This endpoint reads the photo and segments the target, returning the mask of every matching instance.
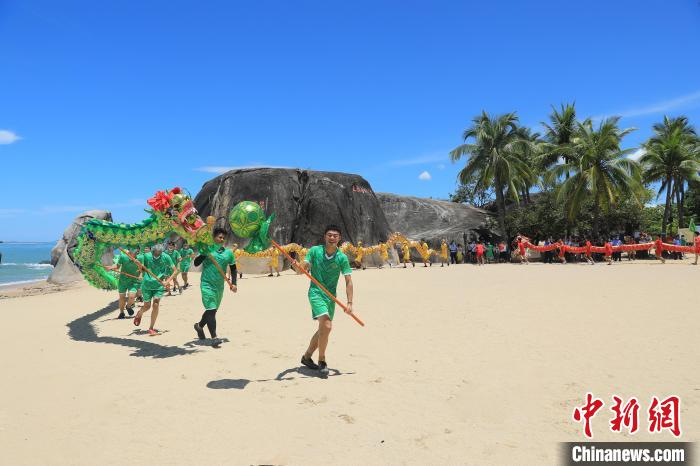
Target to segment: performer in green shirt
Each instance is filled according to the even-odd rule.
[[[105,269],[118,271],[118,276],[119,312],[118,319],[125,319],[124,309],[126,309],[130,317],[134,315],[134,305],[138,290],[141,286],[140,273],[139,268],[126,254],[122,253],[114,256],[114,265],[105,267]],[[130,253],[134,256],[139,254],[139,247],[130,248]]]
[[[183,289],[187,289],[189,287],[188,278],[188,272],[190,268],[192,259],[195,257],[194,250],[185,242],[182,247],[179,251],[181,258],[180,269],[183,281]]]
[[[152,252],[138,255],[137,260],[159,278],[156,278],[152,275],[144,270],[143,273],[143,279],[141,288],[145,305],[138,312],[134,320],[134,325],[139,326],[143,315],[146,312],[152,307],[151,321],[148,332],[150,336],[154,336],[158,334],[154,327],[158,315],[160,298],[163,296],[164,288],[163,284],[169,285],[177,272],[177,269],[169,256],[163,253],[163,246],[159,244],[152,247]]]
[[[237,281],[235,257],[232,250],[224,248],[224,244],[226,232],[223,228],[214,228],[213,235],[215,245],[207,249],[200,249],[200,255],[194,259],[194,266],[202,265],[200,288],[204,312],[199,322],[193,325],[199,339],[205,339],[204,326],[208,327],[213,343],[212,347],[219,348],[221,341],[216,334],[216,313],[220,306],[224,291],[224,279],[222,271],[225,275],[227,266],[230,270],[230,283],[229,287],[231,291],[237,292]]]
[[[182,290],[179,285],[177,278],[177,274],[179,273],[180,269],[179,270],[181,259],[180,253],[175,248],[175,243],[171,241],[167,246],[167,250],[163,253],[169,256],[173,263],[176,271],[173,281],[173,291],[177,291],[182,295]],[[168,296],[172,296],[171,291],[169,285],[167,289]]]
[[[334,225],[328,225],[324,233],[324,245],[315,246],[309,249],[302,264],[294,263],[297,273],[302,273],[297,267],[303,267],[331,293],[335,296],[338,282],[341,272],[345,278],[347,301],[347,313],[352,312],[353,286],[351,276],[352,271],[348,258],[338,247],[341,237],[340,228]],[[313,319],[318,321],[318,328],[312,337],[308,347],[301,360],[302,364],[310,368],[319,370],[322,375],[327,375],[326,351],[334,315],[335,302],[322,291],[315,283],[311,282],[308,293]],[[319,352],[319,362],[317,366],[311,357],[317,348]]]

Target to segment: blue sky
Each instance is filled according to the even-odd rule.
[[[695,125],[700,125],[700,4],[695,0],[657,1],[483,1],[465,2],[367,1],[341,2],[299,1],[131,1],[109,2],[82,1],[0,0],[0,168],[0,240],[54,240],[83,208],[109,208],[118,222],[144,219],[145,200],[157,190],[181,184],[195,194],[218,167],[266,165],[353,172],[365,176],[376,191],[444,198],[454,189],[458,165],[449,164],[447,152],[459,144],[462,131],[483,108],[494,114],[517,110],[522,123],[536,127],[547,117],[551,105],[575,100],[580,116],[623,115],[622,126],[640,128],[625,141],[632,148],[649,136],[650,126],[665,114],[687,114]],[[431,179],[418,179],[426,171]]]

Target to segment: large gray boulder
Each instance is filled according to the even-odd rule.
[[[391,229],[402,233],[412,240],[426,239],[429,245],[434,248],[439,247],[441,239],[445,238],[449,242],[453,240],[459,243],[464,243],[466,235],[472,239],[476,236],[485,237],[500,237],[497,222],[488,211],[464,204],[438,200],[396,195],[388,193],[376,193]]]
[[[107,211],[97,210],[91,210],[83,213],[76,217],[71,224],[65,230],[62,237],[56,244],[51,252],[51,264],[55,267],[48,278],[49,283],[64,284],[81,280],[82,276],[78,268],[74,263],[72,253],[77,245],[77,237],[84,223],[91,219],[95,218],[101,220],[112,221],[111,213]],[[109,260],[109,258],[103,258],[103,260]]]
[[[239,201],[248,200],[259,202],[268,215],[274,211],[276,217],[270,228],[270,237],[282,244],[294,242],[307,247],[321,243],[325,225],[333,223],[342,228],[343,239],[356,244],[360,240],[365,244],[375,244],[386,241],[391,231],[378,200],[368,182],[359,175],[333,172],[324,172],[294,169],[257,168],[232,170],[205,183],[193,202],[203,219],[210,214],[217,218],[217,226],[223,226],[229,233],[229,242],[238,242],[242,248],[248,241],[234,237],[227,220],[228,213]]]
[[[84,223],[94,218],[107,221],[112,221],[112,216],[109,211],[97,210],[91,210],[83,213],[76,217],[73,221],[64,231],[62,238],[58,240],[56,244],[51,251],[51,264],[56,267],[62,254],[68,249],[68,255],[72,261],[72,251],[77,245],[77,237]]]

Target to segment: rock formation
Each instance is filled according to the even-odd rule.
[[[91,210],[83,213],[75,218],[71,224],[65,230],[62,238],[58,240],[51,252],[51,264],[55,267],[48,278],[49,283],[62,284],[77,281],[82,279],[82,275],[73,261],[72,251],[77,245],[77,237],[84,223],[91,219],[95,218],[108,221],[112,221],[111,213],[107,211],[97,210]]]
[[[228,212],[241,200],[252,200],[261,204],[268,215],[274,211],[276,217],[270,228],[271,237],[282,244],[295,242],[307,247],[321,243],[324,228],[328,224],[336,224],[342,229],[343,239],[356,244],[359,239],[365,244],[375,244],[386,241],[391,231],[377,198],[368,182],[360,176],[346,173],[324,172],[289,169],[260,168],[232,170],[213,179],[206,183],[195,199],[195,206],[203,218],[211,214],[217,218],[217,225],[226,228],[230,236],[229,241],[236,241],[243,247],[246,241],[234,237],[227,220]]]
[[[499,236],[497,224],[489,212],[468,205],[445,201],[397,195],[388,193],[376,193],[381,204],[383,211],[392,230],[401,232],[410,239],[417,240],[425,238],[431,247],[435,248],[439,247],[441,239],[445,238],[449,242],[454,240],[458,243],[464,243],[465,235],[485,237],[495,237]]]

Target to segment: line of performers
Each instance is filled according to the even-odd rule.
[[[139,326],[145,313],[151,311],[148,333],[152,337],[160,334],[155,327],[159,312],[160,301],[166,294],[181,293],[189,287],[188,275],[191,265],[201,266],[200,292],[204,310],[200,320],[194,324],[195,333],[200,340],[206,340],[205,329],[209,330],[213,347],[219,348],[223,341],[217,336],[216,314],[220,307],[226,286],[234,293],[238,291],[237,279],[240,275],[237,269],[234,249],[224,247],[226,231],[216,227],[213,232],[214,244],[204,250],[195,251],[186,245],[179,249],[171,241],[165,249],[161,244],[142,248],[131,248],[115,257],[114,264],[104,268],[118,274],[119,312],[118,319],[126,319],[126,313],[133,318],[134,325]],[[345,312],[352,313],[353,288],[350,261],[340,248],[341,232],[338,226],[328,225],[324,233],[324,244],[308,248],[302,261],[294,261],[292,267],[300,275],[304,268],[335,297],[340,274],[345,278],[347,305]],[[325,358],[336,303],[312,281],[309,286],[308,297],[312,317],[318,324],[301,359],[301,363],[311,369],[320,371],[322,376],[328,375],[329,371]],[[274,270],[278,270],[279,253],[271,255],[270,277]],[[143,306],[136,312],[134,308],[137,301],[143,302]],[[317,364],[312,358],[317,349],[319,354]],[[182,286],[177,278],[182,277]]]

